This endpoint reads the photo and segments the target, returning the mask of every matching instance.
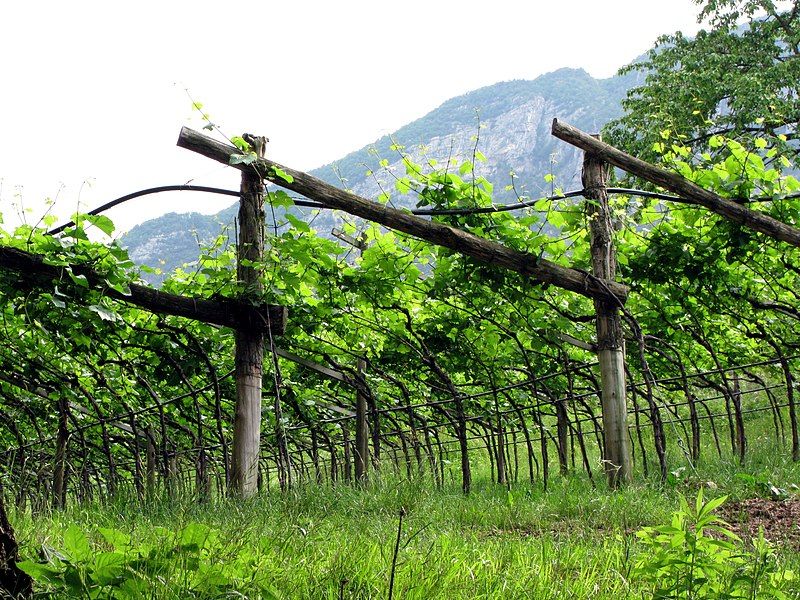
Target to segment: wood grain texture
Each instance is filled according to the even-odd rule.
[[[618,303],[602,298],[595,298],[597,344],[600,372],[604,449],[604,467],[610,487],[615,488],[632,480],[632,459],[628,435],[626,386],[624,362],[624,341]],[[616,273],[616,252],[614,244],[614,233],[607,189],[608,166],[597,154],[585,152],[582,171],[582,182],[584,187],[585,209],[588,220],[592,268],[594,275],[605,280],[614,280]]]
[[[356,420],[355,425],[356,429],[355,452],[355,477],[357,481],[366,481],[368,476],[369,460],[369,431],[367,419],[367,399],[361,388],[356,388]],[[363,374],[366,369],[366,361],[358,358],[357,369],[360,374]]]
[[[246,498],[257,494],[258,486],[263,376],[264,336],[262,331],[239,327],[235,332],[235,377],[237,394],[235,410],[233,449],[233,479],[234,491],[240,496]],[[252,263],[260,263],[263,258],[264,238],[263,183],[259,175],[251,171],[243,171],[241,177],[240,204],[238,216],[239,231],[237,247],[237,278],[244,288],[244,298],[261,296],[263,288],[261,273]],[[278,389],[276,398],[280,398]]]

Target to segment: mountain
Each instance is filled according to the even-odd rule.
[[[401,158],[394,145],[402,145],[406,154],[420,164],[433,157],[441,163],[451,157],[470,159],[476,144],[488,161],[476,164],[476,174],[484,176],[494,184],[496,203],[514,201],[517,194],[532,197],[550,194],[552,184],[545,182],[544,175],[551,173],[555,176],[555,185],[567,191],[580,187],[580,151],[552,137],[549,130],[554,116],[586,131],[597,132],[607,122],[621,114],[621,102],[628,89],[639,83],[638,73],[597,80],[581,69],[561,69],[533,79],[497,83],[449,100],[428,114],[370,145],[311,172],[315,176],[368,198],[376,198],[382,189],[393,190],[393,173],[404,174]],[[199,245],[215,239],[225,225],[232,223],[237,210],[235,205],[213,216],[171,213],[135,227],[120,240],[137,263],[161,268],[166,272],[197,259]],[[321,235],[328,235],[344,215],[323,210],[312,225]],[[413,206],[414,198],[392,196],[394,206]],[[506,191],[513,172],[515,191]],[[382,158],[388,161],[388,169],[378,166]]]

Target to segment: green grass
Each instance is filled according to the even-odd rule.
[[[621,491],[611,492],[600,481],[594,489],[583,474],[552,478],[547,493],[538,485],[514,484],[508,489],[490,483],[478,464],[473,493],[464,497],[456,481],[448,481],[443,489],[433,489],[425,479],[410,481],[387,474],[364,487],[304,485],[285,494],[274,492],[243,502],[223,500],[200,506],[190,498],[163,499],[144,504],[122,498],[103,504],[72,507],[62,512],[13,514],[23,554],[35,559],[41,546],[62,547],[64,533],[71,524],[84,530],[98,549],[104,548],[98,529],[111,526],[130,535],[133,540],[158,546],[176,544],[170,535],[190,523],[204,523],[218,532],[219,542],[206,551],[205,560],[241,566],[240,593],[253,594],[249,573],[265,582],[283,598],[387,598],[400,510],[405,509],[393,598],[604,598],[647,597],[647,589],[630,573],[643,548],[633,533],[644,526],[667,522],[678,505],[678,493],[693,497],[699,487],[714,484],[707,494],[745,498],[759,493],[740,473],[747,473],[785,488],[800,481],[800,466],[790,462],[786,448],[778,448],[769,436],[753,436],[748,460],[743,466],[733,459],[719,459],[708,449],[696,472],[686,468],[675,487],[663,487],[654,480],[640,479]],[[800,573],[800,555],[788,548],[777,548],[779,563]],[[167,587],[151,597],[189,597],[185,592]],[[676,448],[670,450],[675,465],[683,464]]]
[[[597,597],[597,591],[618,596],[627,590],[624,545],[617,535],[633,526],[667,514],[660,494],[633,488],[619,494],[595,491],[576,480],[548,493],[527,493],[524,486],[513,487],[511,492],[491,486],[480,486],[467,498],[456,489],[434,491],[419,483],[381,482],[365,490],[306,487],[282,496],[274,494],[243,503],[226,501],[202,508],[189,502],[158,502],[143,509],[135,503],[120,502],[17,520],[22,545],[29,551],[43,544],[60,547],[60,534],[73,522],[89,533],[101,527],[117,527],[137,539],[149,539],[158,525],[173,530],[196,520],[219,530],[227,540],[219,548],[258,547],[261,566],[273,588],[288,598],[338,598],[341,589],[347,598],[386,598],[400,508],[406,508],[395,585],[395,598],[463,598]]]

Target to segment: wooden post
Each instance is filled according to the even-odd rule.
[[[156,483],[156,445],[151,428],[149,426],[146,430],[147,441],[146,450],[146,498],[151,500],[154,498]]]
[[[508,484],[506,460],[505,433],[501,415],[497,414],[497,428],[495,432],[496,440],[497,472],[497,484],[504,485]]]
[[[367,399],[360,387],[356,392],[356,419],[355,454],[355,477],[357,482],[366,481],[369,461],[369,433],[367,421]],[[357,369],[359,373],[363,374],[366,368],[366,361],[363,359],[358,359],[357,364]]]
[[[600,297],[595,297],[597,345],[601,376],[601,396],[604,439],[605,469],[610,487],[615,488],[631,480],[632,464],[627,423],[626,388],[624,365],[624,343],[618,305],[615,301]],[[613,242],[613,232],[607,190],[608,165],[597,156],[587,152],[584,156],[582,176],[589,228],[593,275],[602,280],[613,281],[616,274],[616,257]]]
[[[737,448],[740,464],[744,464],[747,442],[741,404],[742,395],[741,390],[740,379],[738,371],[734,371],[732,375],[733,381],[732,400],[734,408],[736,431]]]
[[[679,175],[631,156],[601,141],[595,136],[591,136],[567,124],[554,119],[552,126],[553,135],[587,152],[593,153],[603,160],[636,176],[678,195],[673,201],[681,202],[701,206],[733,222],[794,246],[800,248],[800,229],[777,220],[769,215],[753,210],[729,198],[723,198],[699,186]]]
[[[356,389],[356,424],[355,447],[355,477],[357,482],[366,481],[367,477],[369,460],[369,430],[367,416],[367,398],[361,389]],[[366,238],[363,234],[356,239],[335,227],[331,232],[333,236],[357,249],[360,256],[367,247]],[[373,453],[374,467],[378,468],[379,448],[379,427],[377,409],[373,413]],[[367,363],[365,359],[359,357],[356,368],[362,379],[365,372]]]
[[[201,447],[197,456],[196,471],[196,487],[197,497],[200,502],[207,502],[211,496],[211,481],[208,466],[208,460],[205,448]]]
[[[260,445],[261,407],[263,363],[263,334],[261,330],[237,328],[235,332],[235,374],[237,394],[235,412],[233,450],[233,493],[241,497],[249,497],[256,493],[258,488],[258,461]],[[243,289],[243,297],[259,298],[263,289],[259,271],[250,262],[260,262],[263,256],[264,235],[263,190],[263,178],[253,169],[242,170],[240,204],[238,216],[239,234],[237,249],[237,278]],[[263,157],[265,138],[251,137],[255,152]]]
[[[352,466],[350,440],[348,425],[346,421],[341,423],[342,434],[343,438],[343,477],[344,481],[349,483],[352,478]]]
[[[58,399],[59,422],[54,463],[54,473],[52,505],[54,509],[60,509],[65,507],[66,495],[66,485],[67,455],[69,435],[68,428],[68,417],[69,403],[64,397]]]
[[[569,471],[569,445],[568,441],[569,429],[569,420],[566,403],[566,399],[562,398],[555,401],[555,408],[557,423],[558,455],[561,476],[567,475]]]
[[[798,436],[798,428],[795,407],[794,384],[794,379],[788,361],[783,353],[776,344],[774,347],[779,353],[780,362],[785,380],[791,429],[792,445],[792,460],[796,462],[800,460],[800,436]]]

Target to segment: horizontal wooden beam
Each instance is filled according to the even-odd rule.
[[[552,135],[570,144],[595,155],[599,158],[629,173],[681,196],[686,202],[701,206],[731,221],[796,247],[800,247],[800,230],[762,213],[755,211],[700,187],[682,176],[646,162],[630,155],[570,125],[554,119],[552,126]]]
[[[338,405],[329,403],[325,403],[317,401],[316,404],[319,408],[332,411],[350,418],[356,417],[356,413],[342,407]]]
[[[353,382],[345,374],[340,371],[329,368],[277,347],[274,347],[275,353],[280,357],[300,365],[329,379],[342,382],[352,386]],[[348,417],[354,417],[355,413],[345,408],[335,404],[329,403],[317,402],[316,404],[319,408],[333,411]]]
[[[521,252],[454,227],[428,220],[366,199],[338,188],[310,175],[284,166],[267,159],[256,159],[250,164],[237,164],[232,167],[242,170],[255,168],[263,178],[331,208],[340,210],[466,255],[482,263],[514,271],[542,284],[551,285],[589,297],[626,302],[629,288],[616,282],[599,280],[585,271],[564,267],[528,252]],[[177,145],[224,164],[230,164],[230,156],[242,154],[235,146],[222,143],[194,130],[183,127]]]
[[[304,358],[285,350],[276,347],[275,352],[278,356],[307,368],[329,379],[346,383],[352,385],[352,381],[343,373],[329,368]]]
[[[30,253],[14,248],[0,246],[0,269],[14,273],[19,280],[38,287],[50,287],[53,281],[58,281],[60,286],[74,285],[64,270],[69,267],[74,275],[85,277],[89,286],[118,301],[133,305],[151,312],[182,317],[234,329],[271,330],[273,335],[281,335],[285,330],[287,319],[287,307],[273,305],[257,306],[226,298],[210,299],[170,294],[143,285],[129,284],[130,296],[108,287],[103,276],[89,267],[82,265],[59,266],[47,264],[42,256]]]
[[[131,426],[118,420],[113,419],[103,418],[102,421],[112,426],[144,440],[148,439],[146,434],[139,431],[135,432]],[[69,402],[69,408],[84,415],[93,417],[94,413],[82,406],[73,402]]]
[[[361,251],[365,250],[367,246],[365,239],[363,236],[359,239],[357,239],[345,233],[339,228],[333,228],[331,232],[332,235],[337,238],[355,248]]]
[[[595,352],[597,351],[597,345],[594,343],[589,343],[574,337],[568,334],[562,333],[557,333],[556,338],[562,341],[571,345],[588,351]]]

